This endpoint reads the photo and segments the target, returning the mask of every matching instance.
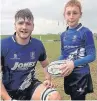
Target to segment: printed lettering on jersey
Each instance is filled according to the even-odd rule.
[[[18,57],[16,53],[12,56],[14,57],[10,59],[21,59],[19,58]]]
[[[10,69],[13,70],[26,70],[30,68],[35,66],[36,62],[24,62],[26,63],[15,62],[14,66],[12,66],[14,67]]]
[[[73,48],[77,48],[79,46],[71,46],[68,45],[64,46],[64,49],[68,48],[66,49]]]
[[[30,55],[31,59],[35,59],[35,52],[30,52]]]

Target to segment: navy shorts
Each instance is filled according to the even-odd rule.
[[[91,77],[90,73],[86,74],[82,73],[73,73],[71,74],[67,77],[64,78],[64,89],[66,94],[71,95],[77,97],[82,95],[86,95],[88,93],[93,92],[93,86]]]
[[[17,90],[9,91],[8,89],[8,94],[10,95],[12,99],[21,100],[31,100],[31,98],[34,92],[38,85],[42,84],[41,83],[40,81],[36,79],[37,80],[34,80],[32,84],[27,88],[24,90]]]

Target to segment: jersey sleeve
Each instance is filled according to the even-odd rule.
[[[44,61],[46,58],[47,57],[45,48],[43,44],[41,44],[41,50],[40,48],[41,53],[40,51],[39,61]]]
[[[5,55],[7,52],[5,50],[5,46],[6,48],[5,43],[2,39],[1,41],[1,56],[0,54],[1,60],[1,66],[4,66],[4,59]],[[5,53],[5,54],[4,55],[4,53]]]
[[[95,60],[96,56],[96,51],[93,37],[93,33],[89,30],[86,30],[84,33],[83,37],[85,45],[85,50],[86,54],[85,52],[86,56],[84,58],[78,59],[74,61],[74,63],[75,67],[89,63]]]
[[[61,51],[60,49],[61,53],[61,54],[58,59],[61,60],[65,59],[64,58],[63,53],[64,48],[63,50],[63,35],[62,33],[60,37],[61,45]]]

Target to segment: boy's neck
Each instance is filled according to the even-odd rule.
[[[79,23],[73,27],[69,26],[69,29],[73,29],[77,27],[79,24]]]
[[[16,42],[21,45],[27,45],[29,43],[30,39],[30,37],[29,37],[26,39],[21,39],[16,33],[15,38]]]

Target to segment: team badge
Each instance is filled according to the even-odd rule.
[[[72,41],[76,41],[77,37],[75,34],[72,39]]]
[[[35,59],[35,52],[31,52],[30,55],[31,59]]]

